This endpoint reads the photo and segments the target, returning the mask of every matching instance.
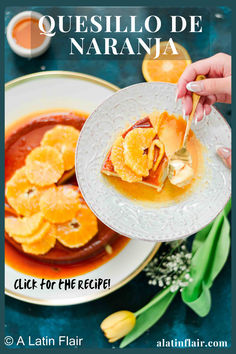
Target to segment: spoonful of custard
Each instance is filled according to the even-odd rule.
[[[197,105],[199,101],[200,97],[197,93],[192,93],[192,99],[193,103],[192,110],[187,123],[184,137],[182,147],[178,150],[171,156],[169,160],[168,173],[168,177],[171,183],[179,187],[183,187],[191,182],[193,177],[194,173],[192,166],[192,159],[191,155],[187,149],[187,141],[193,117],[195,113]],[[205,75],[197,75],[196,81],[205,79]]]

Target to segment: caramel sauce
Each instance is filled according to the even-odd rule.
[[[128,243],[129,239],[116,233],[99,221],[98,222],[99,233],[84,246],[77,249],[71,249],[63,246],[58,241],[54,248],[45,255],[39,256],[34,256],[23,252],[20,245],[6,234],[5,251],[5,262],[13,268],[23,273],[28,275],[50,279],[55,279],[71,277],[78,275],[84,274],[99,267],[117,255]],[[45,132],[58,124],[72,125],[80,131],[88,115],[83,112],[72,112],[64,111],[53,112],[39,112],[21,119],[14,123],[6,129],[5,138],[5,183],[9,180],[16,170],[24,165],[26,157],[30,151],[39,145]],[[104,248],[108,243],[112,248],[112,253],[108,254]],[[75,177],[72,177],[68,183],[77,185]],[[6,213],[6,216],[10,214]]]
[[[89,272],[101,266],[110,260],[118,254],[128,243],[129,239],[121,235],[112,245],[112,254],[108,254],[105,250],[91,258],[77,263],[60,265],[56,264],[49,264],[43,263],[35,259],[31,258],[15,249],[11,244],[6,241],[5,244],[5,261],[7,265],[20,272],[29,275],[40,278],[51,279],[69,278],[88,273]]]
[[[14,26],[13,30],[12,35],[18,45],[24,48],[29,49],[33,49],[39,47],[44,41],[46,36],[40,35],[40,30],[38,26],[39,22],[39,20],[35,18],[30,18],[30,17],[20,21]]]
[[[106,179],[121,193],[127,197],[143,204],[147,204],[151,203],[158,207],[164,204],[168,204],[172,202],[177,202],[188,196],[193,191],[195,186],[200,179],[204,168],[203,147],[201,143],[197,138],[192,130],[191,130],[188,138],[187,147],[192,157],[192,164],[194,171],[194,178],[190,184],[182,188],[172,185],[167,178],[161,192],[156,192],[154,188],[138,183],[129,183],[121,180],[120,178],[112,176],[105,176]],[[179,149],[182,143],[186,127],[186,122],[181,116],[177,117],[164,112],[158,133],[159,138],[164,143],[167,157],[170,157],[175,151]]]

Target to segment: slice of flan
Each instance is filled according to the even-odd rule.
[[[126,130],[117,138],[108,152],[102,167],[101,172],[109,176],[113,176],[118,177],[127,182],[131,183],[135,183],[135,182],[147,185],[154,188],[159,192],[162,188],[167,177],[168,169],[168,160],[163,143],[160,140],[158,136],[158,127],[160,126],[161,118],[161,114],[153,116],[153,115],[148,116],[139,120]]]

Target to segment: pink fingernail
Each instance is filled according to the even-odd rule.
[[[186,86],[187,90],[191,91],[192,92],[201,92],[203,90],[203,86],[201,81],[192,81],[194,82],[189,82]]]
[[[216,151],[219,156],[223,161],[227,167],[231,168],[231,149],[223,146],[218,146],[216,149]]]
[[[204,108],[203,115],[203,119],[202,117],[203,121],[206,117],[206,112]]]
[[[202,121],[204,118],[204,114],[203,112],[203,116],[199,115],[198,114],[196,118],[198,122]]]
[[[195,124],[196,126],[197,122],[199,122],[203,119],[198,115],[200,114],[195,113],[195,118],[194,116]]]
[[[219,146],[218,148],[217,146],[217,152],[219,156],[225,159],[227,159],[231,154],[231,149],[223,146]]]

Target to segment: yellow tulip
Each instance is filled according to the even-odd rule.
[[[134,314],[132,312],[128,311],[118,311],[105,318],[101,324],[101,329],[103,330],[104,334],[108,339],[110,343],[114,342],[128,334],[134,327],[136,322],[136,318]]]

